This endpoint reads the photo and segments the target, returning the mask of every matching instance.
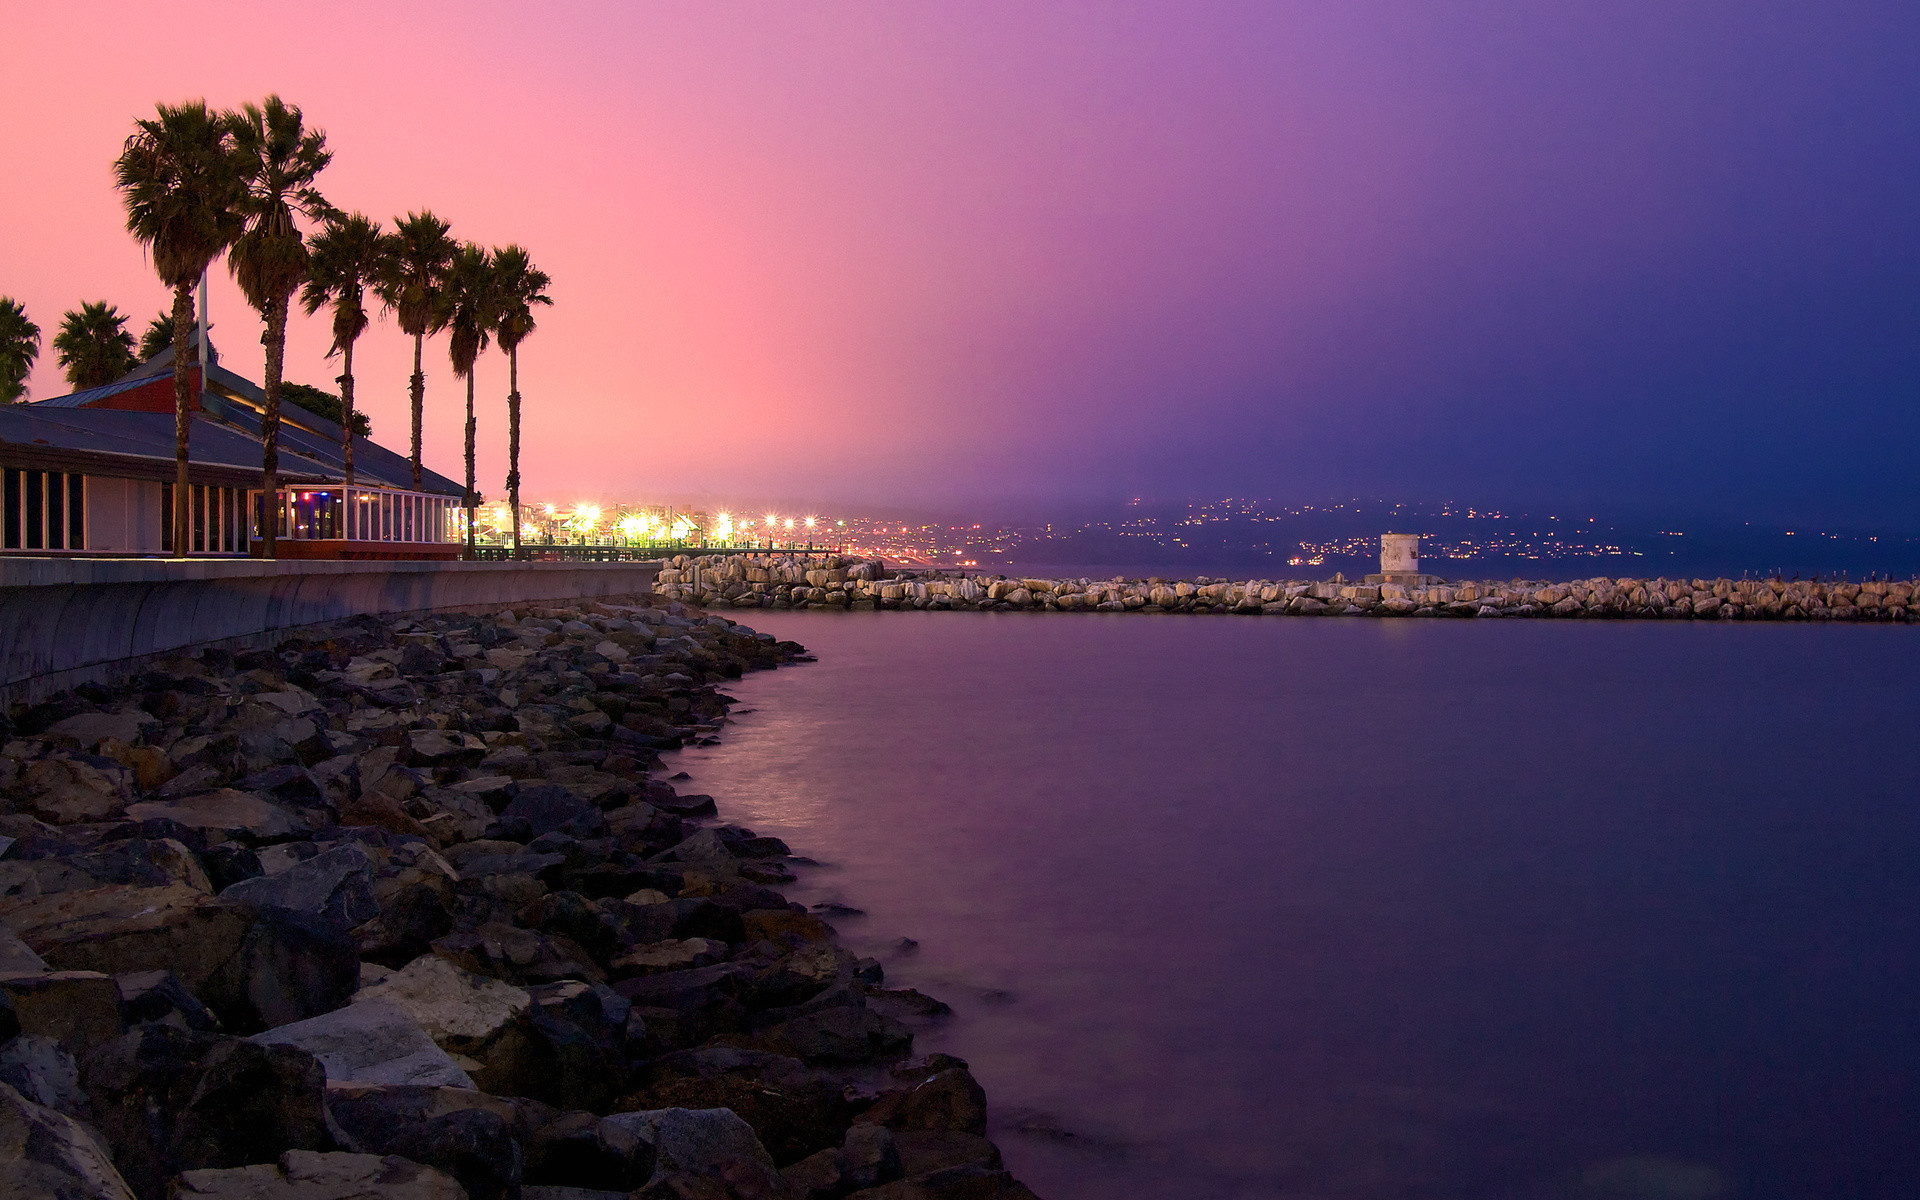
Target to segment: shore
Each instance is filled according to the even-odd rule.
[[[716,608],[1147,613],[1444,618],[1473,617],[1663,619],[1673,620],[1920,621],[1920,580],[1859,582],[1764,579],[1597,578],[1566,582],[1527,580],[1352,584],[1342,580],[1112,579],[1018,577],[931,569],[889,569],[877,559],[764,556],[713,558],[674,557],[660,573],[655,586],[663,597]]]
[[[985,1136],[986,1095],[958,1058],[913,1056],[914,1032],[948,1011],[923,993],[886,987],[880,963],[846,951],[831,926],[776,890],[795,878],[786,844],[720,820],[712,797],[679,794],[662,774],[658,752],[718,737],[728,719],[724,680],[806,659],[803,648],[663,599],[654,608],[599,604],[393,621],[364,617],[302,634],[267,652],[206,651],[162,662],[121,686],[86,685],[0,716],[0,1122],[10,1152],[0,1178],[19,1193],[148,1200],[170,1197],[530,1200],[885,1200],[1030,1198]]]

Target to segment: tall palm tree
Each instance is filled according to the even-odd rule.
[[[103,302],[84,303],[78,312],[70,310],[64,314],[61,327],[51,343],[69,384],[78,389],[98,387],[120,378],[135,366],[133,335],[126,328],[127,317],[110,304]]]
[[[456,375],[466,382],[465,460],[466,472],[464,503],[467,515],[467,556],[473,556],[475,539],[475,509],[477,498],[475,474],[476,424],[474,409],[474,367],[497,325],[502,307],[498,280],[491,255],[483,248],[468,242],[459,248],[447,273],[443,293],[443,321],[449,332],[450,362]]]
[[[243,222],[239,207],[246,191],[234,159],[231,123],[198,99],[175,106],[158,104],[156,117],[139,120],[114,165],[116,184],[123,194],[129,232],[148,247],[156,274],[173,292],[173,368],[176,426],[176,463],[173,524],[175,553],[184,557],[188,544],[188,481],[190,406],[189,358],[193,312],[192,289],[211,264],[241,233]]]
[[[496,335],[499,345],[509,356],[509,471],[506,481],[511,511],[513,548],[518,553],[521,525],[519,454],[520,448],[521,398],[517,385],[517,348],[536,328],[533,308],[553,303],[544,290],[552,283],[547,274],[534,268],[525,249],[515,244],[494,251],[494,267],[501,300],[501,309]]]
[[[384,304],[394,312],[404,333],[414,337],[414,369],[411,379],[412,459],[413,488],[421,487],[421,444],[425,379],[423,367],[423,338],[442,329],[443,307],[440,301],[443,280],[458,247],[448,234],[449,224],[424,209],[395,222],[394,232],[386,236],[382,263],[375,287]]]
[[[261,423],[263,450],[263,489],[268,498],[277,496],[281,388],[290,298],[307,277],[309,254],[296,216],[318,221],[333,211],[314,186],[314,179],[332,158],[322,131],[305,129],[300,109],[271,94],[259,105],[248,103],[230,117],[237,162],[246,187],[241,206],[247,224],[229,253],[229,266],[249,304],[261,313],[267,327],[262,338],[265,348],[264,408]],[[271,523],[263,533],[263,557],[275,559],[277,527]]]
[[[343,356],[343,373],[336,378],[341,388],[343,466],[346,485],[351,488],[355,481],[353,455],[354,395],[353,346],[369,322],[364,303],[365,292],[378,274],[385,243],[379,222],[356,213],[330,219],[309,244],[308,277],[302,292],[302,306],[309,317],[323,306],[333,306],[333,339],[329,353]]]
[[[23,400],[26,393],[25,382],[40,351],[40,328],[28,318],[24,305],[9,297],[0,297],[0,402],[15,403]]]

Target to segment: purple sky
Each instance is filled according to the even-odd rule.
[[[379,216],[430,206],[470,239],[523,242],[554,276],[556,305],[524,353],[530,491],[558,496],[938,504],[1013,498],[1219,495],[1453,497],[1572,505],[1602,503],[1865,522],[1920,523],[1913,468],[1920,434],[1920,8],[1910,4],[1060,3],[950,4],[345,4],[316,9],[220,3],[41,6],[8,14],[13,64],[1,79],[0,282],[50,333],[63,309],[107,298],[144,321],[165,299],[123,224],[107,168],[136,115],[193,95],[227,106],[277,90],[327,130],[338,157],[322,181],[335,202]],[[382,441],[402,443],[408,347],[389,320],[362,340],[359,385]],[[460,400],[438,343],[428,394],[429,458],[457,474]],[[480,366],[482,481],[496,495],[504,468],[504,363],[489,354]],[[258,374],[257,324],[222,271],[214,294],[216,336],[230,365]],[[328,383],[321,322],[295,321],[288,378]],[[66,391],[48,351],[31,394]]]

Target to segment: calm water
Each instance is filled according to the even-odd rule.
[[[837,922],[853,943],[887,960],[890,979],[948,998],[959,1015],[920,1043],[965,1056],[989,1091],[1010,1165],[1047,1200],[1297,1197],[1920,1197],[1920,631],[1908,628],[927,614],[756,614],[752,625],[808,644],[821,661],[740,681],[741,715],[723,745],[675,756],[726,815],[820,860],[794,897],[841,900],[869,914]]]

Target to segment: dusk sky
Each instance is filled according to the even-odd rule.
[[[125,227],[108,168],[137,116],[193,96],[227,107],[277,91],[326,131],[337,157],[320,182],[334,203],[380,217],[431,207],[464,239],[522,243],[554,278],[554,305],[522,351],[529,495],[951,507],[1012,499],[1217,496],[1455,498],[1572,506],[1597,504],[1915,527],[1920,514],[1920,4],[1907,3],[1100,3],[251,4],[186,1],[177,5],[9,4],[1,95],[0,293],[21,299],[50,340],[63,309],[106,298],[143,325],[168,299]],[[404,448],[409,341],[388,318],[359,343],[358,388],[381,442]],[[428,460],[458,475],[461,393],[440,340],[429,343]],[[227,365],[259,377],[259,324],[220,265],[213,293],[215,337]],[[489,352],[479,370],[482,488],[497,498],[505,468],[505,360]],[[287,378],[332,386],[323,320],[295,319]],[[47,348],[30,383],[35,399],[68,391]]]

